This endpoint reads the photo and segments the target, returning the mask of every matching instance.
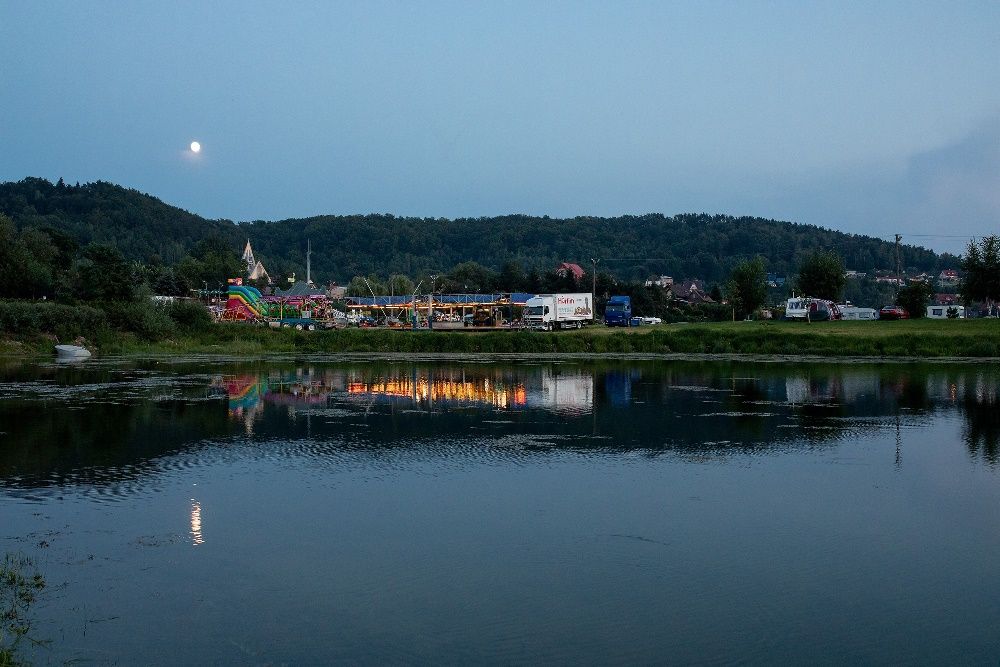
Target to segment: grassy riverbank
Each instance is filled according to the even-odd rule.
[[[98,354],[174,354],[197,353],[236,354],[301,353],[452,353],[475,354],[504,353],[542,354],[561,353],[594,354],[729,354],[847,356],[882,358],[1000,357],[1000,323],[996,320],[943,321],[939,320],[913,320],[897,322],[844,322],[824,323],[746,322],[687,325],[680,324],[626,329],[608,329],[599,325],[579,331],[555,332],[500,331],[480,332],[452,331],[400,331],[365,329],[314,331],[275,330],[243,325],[217,325],[151,342],[131,333],[105,335],[95,342]],[[51,339],[36,338],[5,342],[4,353],[51,354]]]

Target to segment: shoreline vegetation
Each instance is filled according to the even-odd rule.
[[[96,308],[14,303],[0,303],[0,357],[52,357],[55,343],[83,344],[99,356],[122,356],[204,354],[235,356],[260,356],[286,354],[327,354],[522,355],[530,359],[546,355],[602,356],[641,355],[751,355],[758,356],[890,359],[1000,359],[1000,322],[994,319],[968,320],[838,321],[811,324],[779,321],[748,321],[657,325],[615,330],[596,324],[577,331],[544,332],[516,330],[477,331],[358,329],[300,331],[243,324],[212,323],[185,308],[169,309],[135,318],[132,313],[106,313]],[[120,325],[124,320],[134,325],[127,328]]]

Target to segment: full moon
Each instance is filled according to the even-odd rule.
[[[190,145],[190,150],[194,153],[199,153],[201,149],[201,144],[197,141],[192,141]]]

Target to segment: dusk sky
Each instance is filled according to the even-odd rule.
[[[1000,232],[1000,2],[459,2],[450,3],[302,2],[5,2],[0,3],[0,181],[35,176],[77,182],[104,180],[132,187],[207,217],[244,220],[371,212],[448,217],[523,213],[555,216],[701,212],[762,216],[890,237],[940,250],[961,251],[969,237]],[[188,147],[195,139],[204,147],[196,155]]]

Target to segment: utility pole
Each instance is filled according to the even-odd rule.
[[[895,245],[896,267],[897,289],[896,297],[898,301],[899,290],[902,286],[901,264],[900,247],[901,235],[897,233],[895,236]]]
[[[597,264],[602,260],[599,258],[590,258],[593,266],[592,279],[592,298],[596,300],[597,296],[596,291],[596,282]]]
[[[307,284],[312,285],[311,274],[311,240],[307,240],[307,251],[306,255],[307,263]]]
[[[417,329],[417,295],[422,284],[421,280],[414,289],[412,297],[412,312],[411,321],[412,329]]]

